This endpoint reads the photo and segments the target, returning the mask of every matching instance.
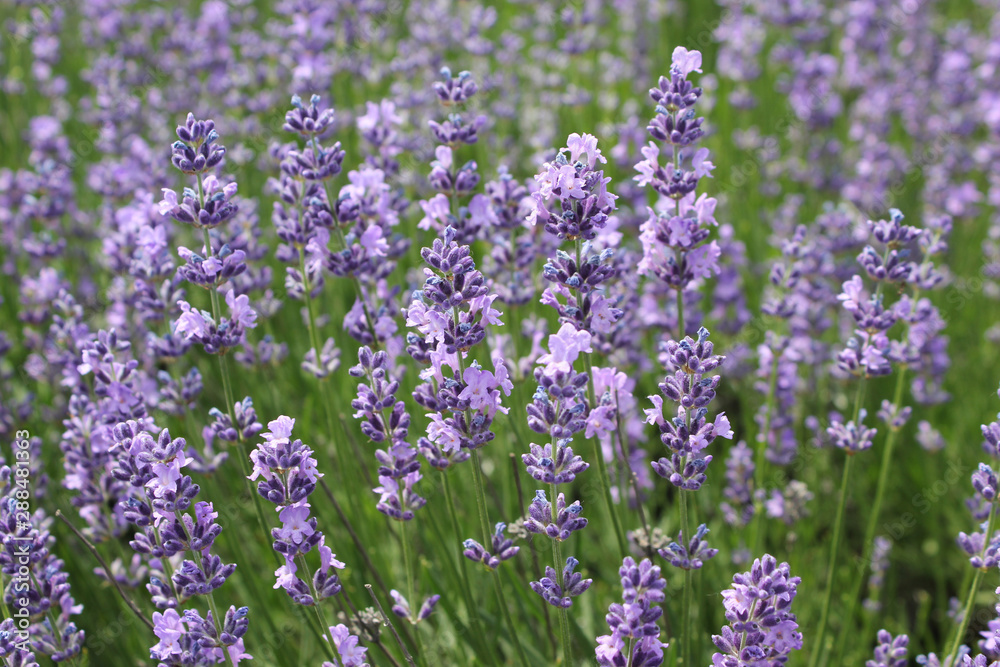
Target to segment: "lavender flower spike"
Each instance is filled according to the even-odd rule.
[[[660,631],[657,621],[663,613],[659,605],[665,600],[666,581],[661,575],[660,568],[647,559],[638,564],[630,557],[626,557],[619,572],[623,589],[623,602],[611,604],[606,619],[612,633],[597,638],[598,646],[596,650],[597,662],[601,667],[657,667],[663,663],[663,651],[668,645],[658,639]]]
[[[778,564],[774,557],[766,554],[763,558],[755,560],[750,571],[734,575],[733,587],[722,592],[726,618],[731,623],[723,627],[721,635],[713,635],[713,642],[721,652],[713,654],[713,667],[743,667],[760,664],[783,665],[791,651],[802,648],[802,637],[794,614],[790,610],[800,578],[790,576],[788,563]]]

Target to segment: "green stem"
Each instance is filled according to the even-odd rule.
[[[407,649],[403,641],[396,630],[395,626],[385,613],[381,603],[375,594],[370,584],[365,584],[365,588],[367,589],[370,596],[375,603],[383,620],[383,627],[388,626],[402,652],[407,663],[411,667],[416,667],[416,664],[412,656]]]
[[[458,569],[462,584],[462,591],[467,609],[467,613],[478,643],[485,637],[480,620],[479,608],[475,603],[472,597],[468,576],[466,562],[464,556],[460,555],[458,559]],[[449,478],[448,470],[442,470],[441,472],[451,526],[455,540],[461,540],[461,534],[455,511],[455,502]],[[491,664],[496,665],[496,657],[494,652],[488,650],[484,652],[490,656]]]
[[[407,521],[399,521],[400,527],[399,534],[404,564],[405,574],[407,582],[407,590],[408,600],[411,606],[411,610],[417,609],[417,601],[415,596],[414,575],[408,541],[406,534],[406,529]],[[414,622],[411,617],[411,622]]]
[[[848,491],[849,477],[853,462],[853,452],[847,452],[847,458],[844,468],[832,542],[826,577],[826,592],[821,611],[821,617],[815,652],[810,656],[809,667],[815,667],[819,664],[820,656],[825,654],[824,642],[833,594],[835,569],[843,526],[843,519]],[[860,427],[861,409],[864,398],[867,376],[862,376],[859,380],[854,402],[853,411],[855,424]]]
[[[849,621],[855,618],[857,603],[862,591],[874,549],[874,541],[888,480],[894,446],[900,430],[890,427],[884,446],[876,492],[867,524],[863,546],[863,558],[860,569],[855,576],[855,587],[853,593],[849,599],[849,613],[844,617]],[[902,366],[899,372],[894,393],[893,406],[898,410],[902,400],[902,396],[905,384],[906,366]],[[840,635],[839,647],[842,652],[846,647],[846,634],[852,625],[846,621]]]
[[[646,555],[652,559],[653,553],[651,528],[644,511],[641,497],[637,481],[637,476],[632,469],[626,448],[626,440],[621,425],[621,416],[620,412],[616,411],[616,432],[622,458],[622,462],[629,480],[629,484],[635,496],[636,507],[641,523],[646,534],[647,544]],[[615,402],[618,406],[617,387],[615,390]]]
[[[686,666],[690,665],[691,633],[690,629],[693,586],[693,572],[689,569],[684,569],[684,586],[682,606],[682,623],[681,652],[682,664]],[[681,519],[681,527],[685,548],[689,545],[691,540],[690,519],[688,508],[688,492],[683,489],[678,489],[679,495],[679,504]]]
[[[600,441],[597,437],[592,439],[594,446],[594,457],[597,462],[599,474],[599,483],[607,511],[611,519],[621,554],[625,555],[629,554],[627,542],[610,491],[610,480]],[[588,380],[587,386],[589,406],[593,410],[597,405],[594,384],[594,380],[592,358],[590,353],[583,353]],[[578,274],[581,269],[583,240],[578,237],[575,241],[576,265]],[[555,497],[551,501],[555,503]]]
[[[300,270],[303,276],[304,296],[307,308],[309,334],[312,347],[315,352],[315,359],[318,367],[321,362],[321,349],[314,303],[311,293],[311,288],[306,267],[304,252],[300,250]],[[330,398],[328,385],[324,378],[317,378],[320,386],[323,403],[323,411],[327,424],[327,432],[331,438],[334,431],[331,409],[333,404]],[[342,463],[352,457],[344,457],[337,451],[338,458]]]
[[[678,326],[678,341],[682,341],[685,335],[684,312],[683,307],[684,309],[683,289],[679,287],[676,290],[676,302]]]
[[[492,543],[487,514],[485,499],[485,490],[479,450],[473,449],[472,454],[477,503],[481,527],[483,531],[483,544],[486,548]],[[512,641],[518,654],[521,664],[525,666],[529,664],[520,641],[520,636],[510,617],[508,605],[499,576],[499,572],[493,570],[495,589],[499,604]]]
[[[355,546],[369,571],[374,578],[381,591],[387,598],[390,597],[389,590],[384,582],[381,578],[361,540],[354,529],[326,482],[321,477],[319,483],[324,492],[350,536]]]
[[[943,664],[955,664],[957,653],[969,624],[972,607],[986,568],[981,568],[976,570],[963,610],[962,616],[950,650],[947,655],[949,656]],[[996,509],[996,502],[992,502],[985,534],[984,547],[984,554],[992,539]]]
[[[854,458],[853,453],[848,453],[844,468],[832,542],[826,576],[826,592],[822,606],[820,623],[814,650],[809,663],[810,667],[815,667],[818,663],[819,658],[825,651],[824,643],[828,618],[834,590],[834,578],[836,562],[842,533],[844,516],[850,475]]]
[[[876,493],[865,534],[865,547],[867,552],[871,550],[877,527],[879,516],[887,485],[894,446],[900,429],[890,428],[884,447]],[[900,368],[894,393],[893,406],[897,411],[900,406],[905,383],[906,367]]]
[[[255,509],[260,527],[265,535],[269,534],[260,504],[260,500],[248,477],[248,459],[243,444],[243,433],[237,426],[234,409],[235,402],[227,362],[227,357],[222,352],[218,356],[221,377],[226,405],[226,410],[232,426],[236,431],[238,436],[238,452],[245,485],[254,501]],[[213,318],[217,326],[221,321],[221,309],[217,287],[213,284],[209,289]],[[206,255],[212,257],[213,253],[209,228],[202,228]],[[200,173],[197,180],[199,201],[203,203],[203,189]]]
[[[598,469],[598,479],[604,501],[607,511],[610,516],[621,555],[627,555],[629,552],[626,538],[610,492],[610,479],[599,438],[595,437],[591,439],[595,448],[593,458],[597,461]],[[585,365],[589,377],[587,385],[588,397],[591,409],[595,408],[597,404],[595,394],[593,378],[593,367],[590,353],[583,353]]]
[[[335,646],[329,631],[330,626],[325,617],[319,596],[313,584],[313,576],[304,555],[300,553],[296,559],[306,574],[305,579],[308,583],[314,602],[312,606],[315,612],[319,625],[319,634],[318,639],[321,645],[325,646],[328,657],[333,658],[336,665]]]
[[[60,510],[56,510],[55,516],[64,523],[87,548],[102,567],[109,581],[114,587],[128,607],[142,623],[146,625],[150,630],[154,630],[154,625],[142,612],[131,598],[124,591],[105,560],[101,555],[94,544],[63,515]],[[5,618],[10,617],[5,603],[3,606]]]
[[[572,645],[569,630],[568,609],[560,607],[558,613],[561,643],[563,648],[563,665],[572,665]],[[563,575],[565,564],[562,557],[561,541],[557,538],[553,540],[553,564],[557,577],[557,582],[561,590],[564,586]],[[557,519],[557,509],[556,505],[557,487],[555,483],[550,483],[551,505],[551,520],[554,524]]]

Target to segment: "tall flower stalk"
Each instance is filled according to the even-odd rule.
[[[693,72],[701,72],[702,54],[679,46],[673,52],[669,78],[661,75],[657,87],[650,90],[650,96],[656,104],[656,113],[646,128],[654,140],[670,145],[669,162],[660,164],[661,147],[651,140],[641,151],[645,159],[634,167],[640,173],[633,178],[639,186],[650,186],[660,199],[640,228],[643,257],[638,266],[639,273],[656,279],[669,295],[673,291],[677,339],[663,343],[668,346],[691,345],[693,341],[686,337],[685,292],[697,290],[705,280],[718,273],[721,250],[716,241],[709,241],[712,226],[718,226],[714,216],[716,200],[703,193],[696,198],[696,190],[701,178],[709,176],[714,168],[707,148],[694,148],[704,134],[703,121],[694,108],[703,91],[686,79]],[[677,420],[684,433],[670,445],[672,423],[654,415],[650,418],[661,426],[661,438],[674,452],[670,466],[665,459],[653,464],[658,473],[679,487],[678,501],[682,536],[677,542],[685,549],[692,536],[692,518],[686,491],[700,487],[710,455],[703,460],[696,455],[707,443],[702,437],[688,442],[692,405],[682,404]],[[690,660],[690,622],[693,575],[686,567],[681,653],[686,665]],[[703,327],[699,333],[699,345],[708,335]],[[655,411],[663,404],[657,396]],[[708,442],[715,436],[710,429]],[[714,396],[714,384],[709,392]]]
[[[869,222],[868,226],[876,240],[886,246],[881,254],[871,245],[865,247],[858,257],[858,263],[865,274],[877,284],[875,290],[869,294],[860,275],[855,275],[843,284],[843,291],[838,297],[846,311],[851,315],[855,328],[849,344],[837,354],[837,369],[842,375],[857,380],[852,419],[845,424],[839,416],[834,418],[826,432],[833,445],[847,454],[839,495],[838,506],[826,575],[826,592],[822,606],[815,648],[810,659],[810,667],[817,665],[826,651],[825,638],[835,582],[834,578],[854,455],[872,447],[876,429],[865,426],[864,395],[867,379],[891,374],[893,362],[904,363],[914,355],[908,346],[890,341],[887,333],[911,307],[909,296],[890,306],[885,303],[884,289],[887,284],[904,283],[917,272],[917,265],[907,260],[907,253],[901,250],[901,246],[919,237],[921,230],[901,224],[903,215],[893,208],[890,221]],[[886,414],[890,425],[898,416],[898,407],[888,406]]]
[[[734,433],[724,412],[719,412],[712,421],[708,421],[708,406],[714,399],[720,376],[708,375],[721,365],[725,357],[716,354],[707,329],[701,328],[697,340],[686,336],[681,342],[668,341],[661,351],[667,374],[659,388],[661,394],[648,397],[655,407],[646,409],[647,422],[658,426],[661,441],[670,453],[669,457],[662,457],[652,463],[654,471],[677,488],[681,531],[677,539],[658,552],[673,565],[683,570],[685,579],[682,615],[681,655],[687,662],[690,649],[690,628],[693,600],[693,571],[702,567],[703,562],[715,556],[718,550],[709,547],[704,538],[708,528],[703,524],[693,533],[689,495],[699,490],[707,478],[706,471],[714,456],[702,452],[718,437],[732,439]],[[675,415],[671,418],[664,413],[664,398],[677,404]]]
[[[455,228],[447,227],[431,246],[422,249],[426,279],[406,311],[407,324],[417,331],[408,338],[407,351],[418,361],[429,365],[419,373],[423,381],[414,392],[414,399],[431,413],[426,436],[418,441],[420,452],[432,467],[442,470],[471,458],[482,541],[466,540],[463,544],[465,557],[484,564],[491,572],[498,601],[520,662],[528,663],[512,621],[497,566],[516,553],[502,536],[503,529],[490,530],[480,451],[497,436],[490,428],[497,413],[506,414],[509,409],[501,404],[501,393],[509,397],[512,387],[505,361],[499,357],[493,358],[493,371],[488,370],[471,357],[470,350],[485,339],[487,326],[502,325],[501,312],[492,307],[497,295],[490,293],[483,276],[477,269],[469,246],[457,243]]]
[[[597,405],[589,337],[597,333],[608,333],[623,314],[605,294],[605,283],[616,274],[612,262],[613,250],[594,252],[591,243],[608,223],[609,216],[615,209],[616,196],[606,188],[610,180],[598,166],[606,162],[593,135],[573,133],[567,137],[566,147],[559,150],[554,160],[545,163],[535,178],[539,188],[532,194],[532,202],[527,220],[532,225],[542,224],[548,234],[573,243],[574,255],[561,250],[544,265],[543,278],[552,284],[543,292],[542,303],[555,308],[563,324],[588,337],[586,349],[580,348],[584,364],[587,401],[579,403],[585,419],[597,418],[585,435],[594,439],[594,458],[598,467],[598,480],[606,509],[611,520],[621,553],[627,553],[627,544],[621,521],[611,495],[611,483],[598,434],[608,435],[614,428],[614,411],[607,406],[601,411]]]
[[[331,549],[325,543],[325,536],[318,528],[316,518],[311,516],[308,499],[322,474],[318,472],[312,450],[299,439],[291,439],[295,420],[285,415],[268,423],[268,430],[261,434],[264,441],[249,455],[254,468],[249,480],[258,480],[257,491],[260,496],[276,506],[282,527],[272,529],[273,549],[283,558],[283,565],[276,570],[275,588],[282,587],[296,604],[314,608],[321,637],[330,642],[324,646],[331,651],[336,639],[323,611],[322,601],[338,594],[342,589],[336,570],[345,568],[345,564],[337,560]],[[319,552],[319,566],[313,573],[308,563],[308,553],[314,549]]]
[[[228,318],[223,317],[219,293],[226,282],[247,271],[246,254],[243,250],[232,250],[227,243],[214,249],[211,231],[233,219],[239,209],[234,199],[238,186],[236,182],[222,184],[213,171],[225,160],[226,148],[217,142],[219,137],[213,120],[198,120],[189,112],[184,125],[176,127],[177,140],[172,146],[171,162],[176,169],[196,179],[197,191],[185,186],[180,199],[176,192],[167,188],[162,189],[163,199],[159,203],[160,213],[179,223],[192,225],[201,231],[204,244],[200,253],[180,246],[178,253],[185,262],[177,271],[188,283],[208,289],[212,313],[197,309],[184,300],[176,302],[181,314],[173,325],[174,333],[189,342],[202,345],[205,351],[218,357],[227,414],[231,425],[237,424],[236,407],[226,354],[244,342],[246,331],[256,326],[257,314],[245,294],[237,295],[232,287],[225,293],[225,302],[231,312]],[[248,473],[247,458],[242,430],[237,429],[235,439],[244,476]],[[266,530],[260,503],[255,500],[255,510],[262,530]]]
[[[567,322],[549,340],[549,353],[539,357],[535,375],[538,386],[532,403],[527,406],[528,425],[534,432],[549,435],[551,442],[542,446],[532,443],[529,451],[521,457],[529,474],[537,481],[548,485],[549,498],[544,490],[537,490],[524,523],[527,532],[548,536],[553,544],[553,565],[545,567],[545,577],[531,583],[531,588],[547,603],[557,608],[565,663],[572,664],[572,649],[569,633],[568,609],[572,606],[572,599],[586,591],[592,581],[573,571],[579,562],[572,556],[563,561],[562,545],[574,532],[587,526],[588,520],[582,517],[582,504],[578,501],[567,503],[564,493],[558,491],[558,486],[571,483],[590,466],[570,448],[573,436],[582,432],[593,436],[593,430],[588,424],[587,402],[583,389],[589,378],[586,374],[575,371],[573,365],[590,347],[591,334]]]
[[[223,528],[216,522],[218,515],[211,502],[193,501],[201,490],[183,470],[187,463],[185,438],[172,438],[166,428],[155,439],[135,421],[115,425],[112,452],[117,462],[113,473],[115,478],[129,484],[131,493],[119,503],[126,519],[140,530],[129,545],[147,560],[151,574],[147,587],[157,608],[165,611],[153,613],[154,632],[161,641],[151,649],[151,656],[169,666],[224,661],[231,667],[250,657],[244,650],[242,638],[248,627],[248,608],[231,606],[224,616],[220,616],[213,592],[222,586],[237,568],[235,563],[225,563],[210,551]],[[203,617],[197,609],[188,608],[181,617],[176,609],[196,596],[205,596],[209,610]],[[194,515],[186,513],[193,505]]]

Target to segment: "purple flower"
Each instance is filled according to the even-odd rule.
[[[305,536],[307,537],[315,532],[315,528],[309,524],[308,520],[309,516],[309,507],[304,505],[298,506],[287,506],[280,512],[279,517],[283,524],[282,528],[276,530],[276,535],[279,539],[288,540],[296,544],[300,544]]]
[[[903,633],[894,637],[886,630],[880,629],[877,636],[879,644],[874,651],[874,659],[866,661],[865,667],[906,667],[909,637]]]
[[[522,455],[522,460],[527,468],[528,474],[538,481],[547,484],[563,484],[572,482],[579,474],[586,470],[590,466],[579,456],[574,454],[572,449],[565,443],[561,441],[555,445],[553,455],[553,444],[548,444],[540,446],[531,442],[530,447],[531,453]]]
[[[364,656],[368,649],[360,645],[358,637],[351,635],[349,629],[343,624],[329,627],[329,632],[343,667],[367,667]]]
[[[702,538],[709,532],[705,524],[701,524],[690,540],[686,541],[683,531],[679,532],[677,540],[671,543],[665,548],[658,550],[659,555],[670,562],[673,566],[685,570],[700,569],[706,561],[718,554],[718,549],[710,548],[707,541]]]
[[[427,597],[414,617],[408,601],[402,594],[395,590],[391,590],[390,594],[394,601],[392,608],[393,613],[400,617],[416,623],[429,617],[440,599],[440,595],[434,595]]]
[[[463,544],[465,548],[464,555],[472,561],[481,563],[491,570],[495,570],[501,562],[508,560],[518,553],[520,548],[513,546],[513,541],[503,535],[507,525],[501,522],[496,524],[495,530],[492,540],[492,551],[488,551],[477,541],[470,539],[465,540]]]
[[[702,61],[702,54],[697,50],[688,51],[684,46],[676,46],[672,54],[672,69],[676,69],[681,76],[685,78],[692,72],[702,73],[701,67]]]
[[[569,372],[573,363],[581,353],[588,353],[592,351],[591,344],[591,334],[584,330],[579,330],[571,323],[564,323],[556,334],[549,336],[549,352],[537,359],[538,363],[545,365],[546,372],[556,371]]]
[[[859,414],[859,422],[856,426],[853,420],[845,424],[838,420],[833,421],[827,429],[827,433],[835,447],[842,449],[851,455],[870,448],[873,444],[873,440],[877,429],[864,427],[863,421],[867,413],[863,408]]]
[[[528,532],[546,535],[550,538],[560,541],[567,541],[572,533],[585,527],[589,521],[581,516],[582,506],[578,500],[567,506],[564,494],[558,493],[554,510],[551,504],[546,497],[545,491],[537,490],[534,499],[529,507],[529,514],[524,523],[525,528]]]
[[[580,595],[590,587],[592,580],[583,578],[579,573],[575,573],[574,570],[578,562],[575,558],[569,557],[560,575],[550,566],[546,566],[544,577],[538,581],[530,582],[531,589],[549,604],[558,608],[568,608],[572,606],[572,598]]]
[[[755,560],[750,571],[733,576],[733,587],[722,592],[726,618],[731,623],[723,627],[721,635],[713,635],[713,642],[721,652],[713,654],[713,666],[718,667],[741,667],[767,660],[769,664],[783,664],[792,650],[802,649],[802,635],[798,631],[795,615],[790,610],[800,578],[789,576],[788,563],[779,564],[772,556],[766,555],[761,559]]]
[[[656,667],[663,663],[663,651],[668,645],[658,640],[660,631],[657,622],[662,614],[660,605],[665,599],[666,580],[660,575],[660,568],[647,559],[638,564],[630,557],[626,557],[619,572],[623,589],[623,602],[611,604],[606,619],[612,634],[597,637],[598,646],[596,652],[599,666],[606,667],[624,667],[628,665],[643,665],[649,667]],[[626,647],[625,639],[629,639],[628,645],[631,649],[631,655]]]

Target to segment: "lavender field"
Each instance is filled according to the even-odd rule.
[[[1000,4],[995,0],[755,0],[471,1],[337,0],[0,0],[0,663],[7,667],[271,666],[276,667],[594,666],[605,667],[1000,667]]]

